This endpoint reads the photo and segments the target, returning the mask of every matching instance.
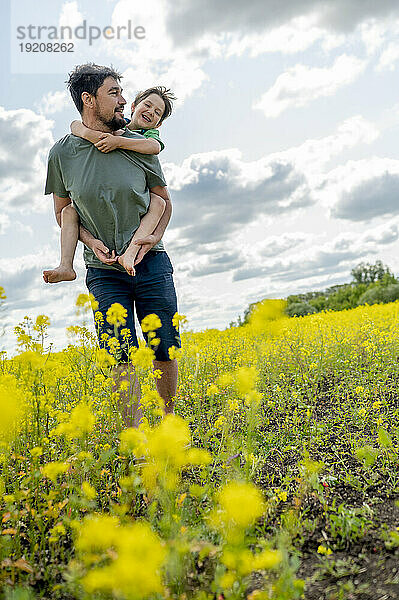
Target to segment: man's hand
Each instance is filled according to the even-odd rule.
[[[136,259],[134,263],[134,266],[141,262],[146,253],[150,250],[157,244],[159,240],[153,233],[149,235],[144,237],[140,239],[136,239],[135,242],[136,245],[140,246]]]
[[[104,153],[107,153],[114,150],[118,148],[120,143],[120,136],[108,133],[100,133],[100,140],[94,144],[97,149]]]
[[[101,240],[95,240],[90,246],[97,258],[102,262],[107,265],[114,264],[117,258],[113,249],[111,253],[109,250]]]

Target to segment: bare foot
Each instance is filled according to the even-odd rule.
[[[138,252],[130,254],[126,252],[125,253],[119,256],[117,260],[117,261],[120,265],[124,267],[128,274],[135,276],[134,261]]]
[[[46,283],[55,283],[65,281],[72,281],[76,279],[76,274],[73,268],[62,267],[61,265],[54,269],[43,271],[43,278]]]

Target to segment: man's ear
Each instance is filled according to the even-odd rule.
[[[133,113],[135,109],[135,105],[134,102],[132,102],[131,107],[131,113]]]
[[[84,106],[91,108],[94,106],[94,96],[91,94],[87,92],[82,92],[81,97]]]

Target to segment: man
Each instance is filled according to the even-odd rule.
[[[61,225],[62,213],[72,203],[80,219],[79,238],[85,245],[84,258],[87,269],[86,285],[99,303],[98,309],[104,318],[98,330],[100,345],[105,346],[107,335],[106,313],[112,304],[119,303],[127,310],[127,318],[124,327],[130,330],[130,338],[119,337],[121,352],[119,365],[115,368],[116,386],[127,391],[120,391],[123,417],[126,425],[138,425],[143,415],[138,401],[131,403],[131,397],[139,399],[139,386],[132,367],[128,365],[128,346],[138,345],[134,327],[133,304],[140,322],[147,315],[156,313],[161,320],[162,327],[156,331],[160,342],[155,348],[154,368],[163,372],[157,382],[158,391],[165,403],[165,413],[173,412],[177,381],[177,361],[169,358],[169,347],[180,347],[180,339],[171,321],[177,309],[176,295],[172,276],[173,268],[160,240],[171,217],[171,203],[162,171],[157,157],[124,150],[102,153],[92,143],[73,135],[67,135],[53,146],[49,154],[47,179],[45,193],[53,193],[56,220]],[[98,132],[110,133],[126,126],[123,116],[125,102],[120,85],[121,75],[113,69],[92,64],[75,67],[69,78],[68,87],[85,126]],[[150,191],[165,199],[166,206],[163,214],[153,233],[143,240],[136,264],[136,277],[131,277],[117,262],[117,258],[124,252],[148,207]],[[124,137],[142,137],[138,133],[125,130]],[[128,380],[129,386],[120,384]]]

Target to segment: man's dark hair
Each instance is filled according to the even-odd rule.
[[[168,117],[171,115],[173,107],[173,101],[177,99],[171,90],[163,86],[155,86],[144,91],[138,92],[134,100],[134,104],[135,106],[140,102],[144,100],[152,94],[156,94],[164,101],[165,107],[162,117],[159,123],[159,125]]]
[[[71,94],[73,100],[80,114],[83,112],[82,92],[86,92],[96,96],[98,90],[104,82],[107,77],[113,77],[118,83],[123,76],[111,67],[100,66],[93,63],[87,63],[85,64],[76,66],[74,70],[69,74],[69,78],[67,82],[67,86]]]

